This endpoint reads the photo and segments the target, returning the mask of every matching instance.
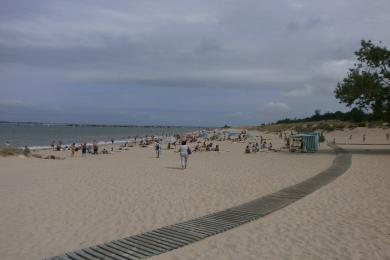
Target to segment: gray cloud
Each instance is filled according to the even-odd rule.
[[[207,113],[206,109],[213,109],[207,104],[196,120],[206,122],[222,122],[232,117],[222,115],[244,115],[257,108],[254,96],[258,95],[264,104],[281,102],[290,108],[286,113],[299,116],[308,114],[307,106],[301,105],[304,99],[315,98],[323,100],[322,106],[341,108],[332,97],[332,92],[336,84],[353,64],[353,52],[357,49],[362,38],[380,40],[389,47],[390,37],[383,25],[389,23],[390,3],[386,0],[379,0],[369,4],[364,0],[315,2],[307,0],[283,0],[277,2],[247,0],[239,1],[175,1],[153,2],[147,1],[59,0],[15,1],[5,0],[0,2],[0,92],[2,99],[28,101],[34,105],[45,104],[49,109],[55,106],[64,108],[69,100],[80,105],[80,111],[89,107],[84,100],[92,98],[100,100],[102,95],[109,98],[108,103],[113,105],[105,108],[113,113],[122,108],[114,102],[126,94],[138,93],[138,102],[149,103],[150,92],[180,91],[183,96],[191,95],[196,100],[220,103],[206,98],[203,89],[215,93],[228,92],[223,97],[231,103],[223,102],[216,109],[218,113]],[[165,119],[169,124],[177,114],[167,102],[154,103],[156,110],[150,113]],[[266,120],[276,119],[281,115],[271,110]],[[245,122],[261,120],[257,117],[245,116]],[[130,116],[122,116],[124,121],[132,120]],[[199,110],[194,101],[192,110]],[[231,98],[233,91],[236,99]],[[104,87],[105,93],[99,92]],[[317,108],[312,104],[311,110]]]

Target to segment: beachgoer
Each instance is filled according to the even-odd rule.
[[[161,153],[161,145],[158,140],[155,145],[156,157],[159,158]]]
[[[363,134],[363,141],[364,143],[366,139],[366,135],[364,134]]]
[[[86,156],[87,148],[87,144],[85,143],[81,145],[82,156],[84,156],[82,157]]]
[[[96,140],[93,142],[93,154],[96,154],[94,155],[98,154],[98,146]]]
[[[25,156],[28,156],[30,153],[30,149],[27,147],[29,146],[25,146],[23,152]]]
[[[186,141],[182,141],[179,150],[181,161],[181,165],[182,169],[188,168],[187,167],[187,163],[189,155],[191,152],[191,151],[187,144],[186,145]]]
[[[245,150],[245,154],[246,152],[247,154],[251,153],[251,150],[249,145],[247,145]]]
[[[389,133],[386,133],[386,140],[389,140]]]
[[[352,135],[350,135],[349,138],[349,140],[352,140]]]
[[[57,151],[61,151],[61,147],[62,143],[61,141],[58,141],[57,147]]]
[[[257,151],[255,142],[253,145],[252,143],[252,153],[256,153]]]
[[[72,143],[71,147],[70,145],[71,155],[73,158],[75,155],[76,148],[75,143]]]
[[[272,142],[270,142],[268,148],[268,150],[272,150]]]
[[[55,141],[52,141],[51,145],[52,151],[54,151],[55,143]]]
[[[215,150],[213,151],[219,152],[220,150],[219,145],[216,145]]]
[[[111,142],[113,146],[114,143],[114,139],[112,137]]]

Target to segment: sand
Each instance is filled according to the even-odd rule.
[[[63,160],[48,160],[14,157],[0,158],[0,259],[38,259],[132,235],[234,206],[273,192],[306,179],[327,168],[335,156],[322,144],[320,154],[292,154],[284,152],[271,152],[243,155],[244,143],[220,142],[221,152],[205,152],[191,155],[188,170],[179,169],[179,155],[172,150],[164,150],[161,159],[154,158],[153,147],[145,148],[136,147],[109,155],[70,158],[69,152],[54,153],[67,158]],[[164,259],[386,259],[390,257],[389,243],[390,233],[390,173],[389,154],[369,154],[359,153],[353,155],[353,164],[349,171],[329,185],[293,204],[264,218],[194,244],[154,257]],[[280,146],[280,139],[275,135],[269,135],[275,147]]]

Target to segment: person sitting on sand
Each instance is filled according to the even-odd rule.
[[[197,144],[194,149],[194,152],[200,152],[200,148],[199,144]]]
[[[272,142],[270,142],[268,146],[268,150],[272,150]]]
[[[42,159],[51,159],[56,160],[56,159],[60,160],[64,160],[65,158],[54,156],[56,155],[48,155]]]
[[[247,154],[251,153],[251,150],[249,145],[247,145],[245,151],[246,155]]]
[[[257,152],[261,151],[260,150],[260,146],[258,142],[256,142],[255,147]]]
[[[252,153],[256,153],[257,152],[255,144],[252,144],[251,148],[252,152]]]
[[[108,150],[105,148],[102,150],[102,154],[109,154]]]
[[[215,145],[217,146],[215,147],[214,151],[219,152],[220,150],[219,145]]]

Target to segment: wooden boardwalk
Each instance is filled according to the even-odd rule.
[[[317,175],[306,180],[298,184],[285,188],[279,191],[241,205],[225,210],[187,221],[179,223],[140,234],[67,253],[63,255],[47,258],[53,260],[71,260],[106,259],[114,260],[135,259],[145,258],[160,254],[198,241],[260,218],[287,206],[326,185],[348,170],[351,164],[351,154],[344,150],[334,145],[330,145],[336,151],[336,156],[331,166]]]

